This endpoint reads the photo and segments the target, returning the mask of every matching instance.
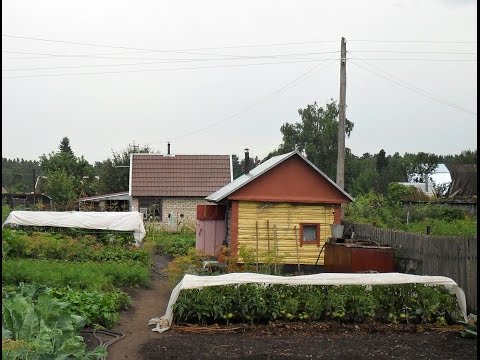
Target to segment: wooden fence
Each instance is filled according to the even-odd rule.
[[[468,312],[477,311],[477,237],[458,237],[438,236],[409,233],[388,229],[381,229],[367,224],[347,224],[345,228],[352,225],[357,238],[371,239],[383,244],[387,244],[395,248],[395,257],[397,265],[397,271],[421,275],[444,276],[451,278],[465,291]]]

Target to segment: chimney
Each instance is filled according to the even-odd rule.
[[[249,150],[250,149],[246,148],[245,151],[244,169],[244,174],[248,174],[250,169],[250,165]]]
[[[167,142],[167,155],[170,155],[170,142]]]

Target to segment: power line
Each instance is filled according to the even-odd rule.
[[[434,51],[403,51],[383,50],[355,50],[355,53],[398,53],[419,54],[442,54],[473,55],[477,55],[477,52],[454,52]]]
[[[317,65],[308,70],[300,76],[278,89],[274,92],[267,96],[258,100],[235,113],[218,121],[207,126],[188,133],[181,136],[176,137],[177,139],[195,134],[213,127],[218,125],[221,123],[236,117],[242,114],[251,110],[257,106],[269,100],[274,97],[274,96],[291,88],[306,80],[314,74],[311,72],[318,73],[322,71],[327,68],[339,59],[332,59],[333,61],[321,68],[315,71],[321,64],[317,64]],[[310,74],[310,76],[306,75]]]
[[[103,54],[99,55],[91,54],[66,54],[44,53],[32,52],[16,51],[2,50],[2,53],[38,55],[49,57],[76,58],[112,59],[113,60],[150,60],[187,62],[194,61],[204,61],[225,60],[248,59],[292,57],[337,53],[340,51],[309,52],[303,53],[278,54],[272,55],[254,55],[256,56],[240,55],[236,56],[230,55],[226,58],[209,58],[191,59],[187,58],[173,59],[166,58],[160,59],[140,57],[119,57],[103,56],[108,54]],[[403,53],[408,54],[438,54],[461,55],[476,55],[476,52],[450,52],[428,51],[402,51],[380,50],[356,50],[355,53],[395,53],[399,54]],[[132,54],[130,53],[113,53],[113,55],[120,54]],[[444,61],[451,61],[448,59],[440,59]],[[16,58],[19,59],[30,59],[28,58]],[[468,59],[468,61],[474,61],[472,59]],[[421,59],[424,60],[431,60],[429,59]],[[456,61],[457,59],[450,59]],[[459,59],[466,62],[466,60]],[[46,57],[40,57],[44,59]]]
[[[422,89],[410,84],[395,76],[365,61],[365,59],[361,58],[356,58],[359,60],[372,67],[373,67],[378,70],[396,80],[404,84],[405,86],[410,87],[416,90],[421,92],[425,95],[429,97],[436,98],[438,102],[439,101],[442,101],[444,104],[458,108],[458,109],[463,111],[473,113],[471,114],[476,115],[476,113],[474,113],[467,109],[461,107],[446,100],[432,94]]]
[[[430,61],[451,62],[475,62],[478,60],[476,59],[443,59],[423,58],[364,58],[367,60],[389,61]],[[347,58],[348,61],[352,58]]]
[[[426,43],[447,44],[468,44],[477,43],[477,41],[448,41],[426,40],[385,40],[365,39],[348,39],[349,42],[362,42],[383,43]]]
[[[280,43],[249,45],[232,46],[216,47],[185,49],[170,50],[160,49],[151,49],[130,47],[115,45],[109,45],[92,43],[78,42],[41,38],[22,36],[18,36],[2,34],[2,37],[14,38],[19,39],[25,39],[38,41],[59,43],[76,45],[97,47],[112,48],[143,51],[160,52],[184,53],[187,51],[200,51],[204,50],[225,49],[245,48],[250,47],[282,46],[291,45],[310,44],[319,43],[336,42],[336,40],[329,40],[308,42],[288,43]]]
[[[287,54],[289,55],[275,56],[253,56],[249,58],[242,57],[244,58],[204,59],[189,59],[167,60],[154,61],[150,62],[131,63],[109,64],[82,65],[72,66],[39,67],[33,68],[24,68],[2,69],[3,72],[18,71],[52,70],[59,69],[77,69],[84,68],[107,67],[130,66],[166,64],[192,62],[207,61],[220,61],[243,60],[254,60],[266,58],[292,58],[298,61],[290,61],[272,63],[236,64],[186,68],[157,69],[156,71],[193,69],[238,66],[260,65],[285,63],[306,62],[327,61],[331,59],[320,59],[295,57],[295,55],[302,55],[300,54]],[[443,62],[454,61],[477,61],[472,59],[413,59],[405,58],[401,59],[383,58],[364,58],[367,60],[393,60],[400,61],[404,60],[415,61],[439,61]],[[70,73],[68,74],[54,74],[55,76],[68,75],[82,75],[97,74],[95,73]],[[38,76],[49,76],[53,74],[46,74],[44,75],[35,75]],[[349,60],[356,58],[348,58]],[[334,53],[332,52],[324,52],[327,53]]]
[[[354,65],[370,72],[373,74],[390,81],[396,84],[409,90],[438,102],[464,112],[468,113],[472,115],[478,115],[472,111],[452,103],[448,101],[434,96],[426,91],[414,86],[409,84],[402,80],[384,71],[379,69],[381,71],[387,75],[391,77],[389,78],[378,73],[361,65],[360,65],[353,61],[349,61]],[[362,61],[369,65],[375,67],[367,63],[362,59],[358,58],[358,60]],[[391,79],[392,78],[399,81],[396,81]]]
[[[144,58],[146,57],[139,58],[125,57],[127,58],[117,57],[108,57],[92,55],[82,54],[60,54],[44,53],[26,52],[14,51],[2,50],[3,53],[28,54],[41,55],[53,57],[64,57],[71,58],[69,57],[78,58],[76,57],[83,58],[107,59],[120,60],[153,60],[178,62],[191,61],[204,61],[227,60],[233,60],[271,58],[287,58],[292,57],[314,55],[330,54],[339,53],[339,51],[311,52],[303,53],[278,54],[272,55],[247,55],[229,56],[225,58],[198,58],[194,59],[188,58],[162,58],[158,59],[152,58]]]
[[[261,63],[245,64],[240,64],[218,65],[212,66],[190,67],[173,68],[153,69],[129,70],[125,70],[102,72],[76,73],[49,74],[26,75],[12,76],[3,76],[1,77],[7,79],[18,78],[45,77],[68,76],[108,74],[129,73],[144,72],[167,71],[190,70],[220,68],[242,67],[251,66],[265,65],[284,64],[289,64],[307,62],[328,61],[337,59],[327,58],[329,59],[318,59],[304,60],[294,61],[272,62]]]

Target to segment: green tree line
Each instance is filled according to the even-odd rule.
[[[109,159],[91,164],[82,156],[76,156],[70,144],[68,137],[64,137],[58,146],[58,150],[39,157],[39,161],[28,161],[21,159],[10,159],[2,158],[2,185],[11,193],[31,192],[33,188],[33,170],[37,177],[41,177],[41,191],[51,196],[59,208],[66,208],[79,197],[127,191],[129,187],[129,165],[131,152],[154,153],[153,149],[147,146],[142,147],[129,145],[119,152],[113,151]],[[453,164],[477,164],[477,150],[466,149],[459,154],[443,155],[424,153],[387,154],[383,148],[376,154],[365,153],[360,156],[353,154],[350,148],[345,148],[345,190],[355,197],[372,192],[386,195],[389,183],[412,181],[422,182],[427,175],[440,163]],[[285,123],[281,126],[282,142],[263,159],[250,155],[250,170],[273,156],[296,150],[301,153],[335,182],[337,159],[338,108],[336,101],[332,100],[322,107],[315,102],[298,111],[300,119],[294,123]],[[232,161],[234,178],[241,176],[245,170],[244,155],[232,154]],[[354,130],[354,122],[346,119],[345,136],[349,137]]]

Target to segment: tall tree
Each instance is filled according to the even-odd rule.
[[[292,151],[296,149],[300,152],[305,153],[308,159],[332,179],[335,179],[337,162],[338,134],[338,104],[333,100],[324,107],[320,107],[316,102],[312,105],[308,105],[303,109],[299,109],[298,112],[301,118],[301,122],[297,122],[293,124],[288,123],[284,123],[280,129],[283,136],[283,143],[274,151],[267,156],[267,159],[272,156]],[[349,137],[353,128],[354,124],[346,118],[345,131],[347,137]]]
[[[69,189],[73,188],[73,192],[67,191],[60,199],[57,194],[57,200],[53,195],[46,193],[53,198],[54,202],[61,201],[65,206],[69,201],[72,202],[77,198],[92,195],[96,192],[95,188],[96,184],[93,168],[83,156],[76,157],[70,147],[69,141],[64,141],[69,138],[64,138],[59,146],[59,151],[50,153],[48,156],[44,154],[40,157],[40,166],[46,178],[44,182],[44,190],[49,189],[50,192],[55,186],[55,184],[62,183],[62,189]],[[66,200],[65,196],[69,197]]]
[[[2,158],[2,186],[7,189],[8,192],[13,194],[18,193],[28,193],[33,191],[34,185],[33,173],[35,172],[36,179],[43,174],[42,173],[38,162],[29,160],[19,159],[12,159]]]
[[[68,175],[65,171],[61,170],[57,170],[49,173],[47,178],[43,187],[44,192],[51,196],[53,200],[53,207],[58,210],[70,210],[75,208],[77,196],[75,186],[76,182],[72,175]]]
[[[72,150],[70,146],[70,141],[68,137],[64,137],[61,142],[59,146],[59,148],[60,152],[67,153],[71,155],[74,155]]]
[[[130,155],[132,153],[151,153],[153,152],[151,148],[147,146],[142,147],[129,145],[126,148],[119,152],[112,151],[112,157],[102,162],[97,162],[95,165],[95,170],[99,178],[98,191],[103,194],[110,193],[114,193],[128,191],[129,185],[129,177]]]

